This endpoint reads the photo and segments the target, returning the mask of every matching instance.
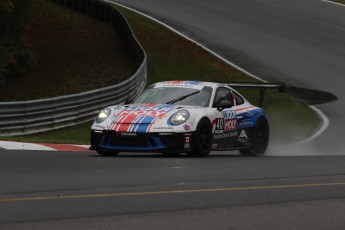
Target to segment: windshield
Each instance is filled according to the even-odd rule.
[[[175,87],[166,87],[154,88],[154,86],[150,86],[147,90],[142,93],[139,97],[132,102],[132,104],[140,104],[144,103],[153,104],[166,104],[183,105],[187,105],[207,107],[209,106],[210,98],[211,98],[212,88],[204,86],[201,90],[196,89]]]

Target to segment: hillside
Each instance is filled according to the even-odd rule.
[[[49,1],[43,0],[33,0],[33,10],[28,30],[28,38],[34,52],[34,62],[33,71],[29,74],[8,78],[5,84],[0,84],[0,101],[12,101],[38,99],[76,93],[107,86],[121,81],[132,75],[136,69],[136,65],[135,60],[131,57],[125,44],[120,38],[116,28],[82,14]]]

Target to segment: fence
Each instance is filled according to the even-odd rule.
[[[77,124],[93,119],[100,110],[107,106],[120,103],[129,98],[133,98],[143,90],[146,84],[147,78],[147,58],[145,52],[136,39],[124,16],[113,7],[105,3],[93,0],[52,0],[55,2],[70,7],[115,26],[119,29],[121,35],[131,49],[132,53],[138,62],[138,68],[135,74],[128,79],[118,84],[111,86],[82,93],[45,99],[27,101],[11,102],[0,102],[0,136],[10,136],[31,134],[61,128],[71,126]]]

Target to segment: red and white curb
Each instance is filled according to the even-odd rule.
[[[62,144],[58,144],[38,143],[28,143],[20,142],[4,141],[0,141],[0,149],[11,150],[31,150],[52,151],[91,151],[88,149],[90,145],[82,145]]]

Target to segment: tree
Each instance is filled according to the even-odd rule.
[[[28,43],[26,38],[26,34],[27,24],[30,18],[31,8],[31,0],[0,0],[0,77],[18,75],[28,72],[30,70],[32,62],[32,53],[29,48]]]

